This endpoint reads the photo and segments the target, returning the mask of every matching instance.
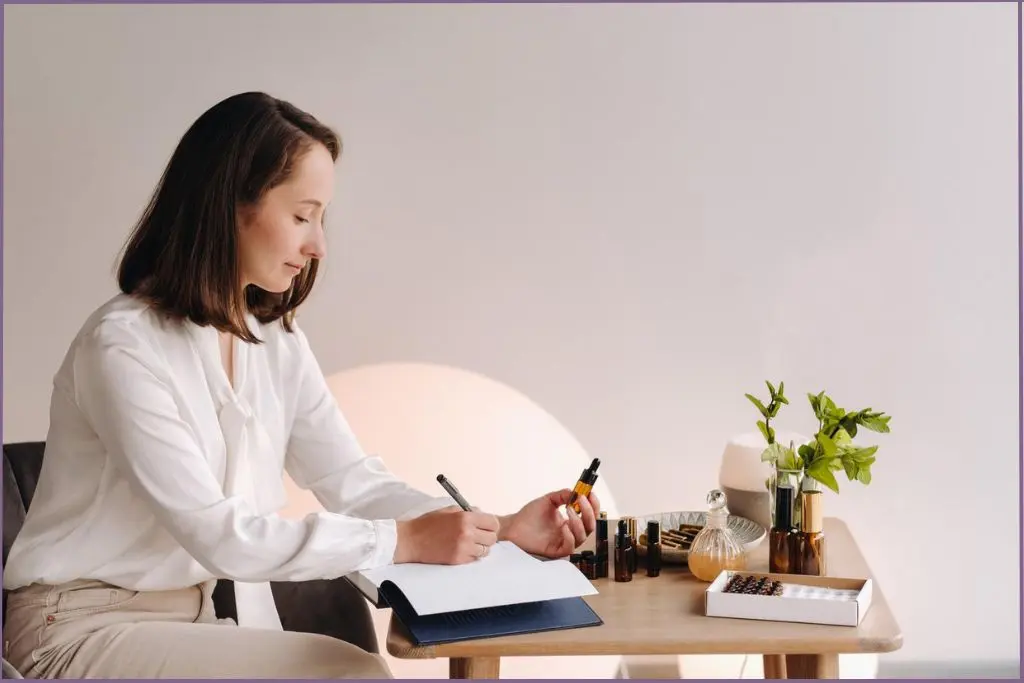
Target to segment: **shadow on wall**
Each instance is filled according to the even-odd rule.
[[[472,504],[497,514],[511,513],[531,499],[550,491],[572,486],[591,459],[571,433],[543,409],[515,390],[475,373],[445,366],[397,363],[362,367],[329,376],[327,383],[365,451],[380,455],[389,469],[411,485],[433,494],[443,494],[434,477],[441,472],[450,477]],[[513,657],[502,660],[501,678],[616,678],[622,657],[616,656]],[[391,610],[375,610],[374,619],[382,652],[396,678],[448,678],[448,660],[399,660],[384,652]],[[290,503],[283,515],[300,516],[321,507],[313,496],[286,480]],[[594,490],[611,518],[618,514],[612,493],[600,478]]]

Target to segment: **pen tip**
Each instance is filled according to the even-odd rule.
[[[436,478],[436,479],[439,483],[443,481],[444,479],[444,475],[442,474],[438,474]]]

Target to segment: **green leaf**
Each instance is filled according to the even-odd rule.
[[[889,433],[890,429],[888,423],[891,418],[883,413],[869,413],[860,419],[861,425],[870,430],[880,433]]]
[[[777,468],[793,470],[801,469],[801,464],[797,460],[795,454],[792,449],[786,447],[781,444],[776,442],[771,445],[762,452],[761,457],[761,461],[771,462],[775,464]]]
[[[836,414],[838,409],[832,398],[826,395],[822,391],[822,413],[831,415]]]
[[[769,440],[771,443],[775,443],[776,432],[775,431],[771,426],[768,426]]]
[[[857,478],[862,484],[866,485],[870,484],[871,480],[871,475],[869,467],[862,467],[857,474]]]
[[[768,387],[770,397],[774,400],[776,396],[776,391],[774,387],[770,382],[766,380],[766,383]]]
[[[784,381],[780,381],[778,389],[778,396],[782,396],[784,392]]]
[[[825,459],[819,459],[810,465],[807,470],[807,475],[817,480],[835,492],[839,492],[838,482],[828,465],[829,461]]]
[[[788,405],[789,403],[788,399],[781,395],[781,394],[776,397],[776,399],[779,403]]]
[[[813,461],[815,452],[814,451],[814,447],[808,444],[802,444],[797,450],[797,451],[805,466]]]
[[[761,454],[761,460],[767,462],[778,464],[785,461],[787,448],[776,442],[768,446]]]
[[[835,442],[824,433],[819,432],[815,438],[821,445],[825,456],[830,458],[836,455],[837,450]]]
[[[821,420],[820,407],[820,396],[816,396],[813,394],[808,393],[808,399],[813,411],[814,416],[818,419]]]
[[[838,450],[842,451],[853,446],[853,442],[851,436],[845,428],[841,426],[832,437]]]
[[[769,413],[771,417],[776,417],[779,410],[782,404],[778,402],[772,402],[769,407]]]
[[[847,459],[842,461],[844,469],[848,479],[851,481],[855,480],[857,477],[859,468],[857,464],[851,460]]]
[[[857,448],[847,453],[847,457],[859,464],[861,464],[869,461],[874,462],[874,454],[878,451],[878,446],[872,446],[864,448]]]
[[[763,403],[759,399],[748,393],[744,395],[759,409],[759,410],[764,417],[769,417],[767,409]]]
[[[761,433],[767,442],[771,444],[772,440],[769,435],[765,421],[760,420],[756,422]]]

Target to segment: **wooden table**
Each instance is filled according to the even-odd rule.
[[[763,654],[765,678],[837,678],[839,653],[877,653],[894,651],[902,646],[902,634],[876,579],[871,607],[858,627],[850,627],[705,617],[703,599],[707,584],[696,579],[683,567],[666,566],[659,577],[647,578],[641,569],[630,582],[616,583],[610,578],[594,581],[600,593],[585,598],[605,622],[601,626],[486,639],[424,647],[414,645],[402,624],[393,618],[387,641],[387,651],[397,658],[450,658],[450,678],[498,678],[500,658],[514,656],[597,655]],[[825,519],[828,575],[874,579],[846,524],[835,518]],[[767,539],[749,555],[748,570],[767,571]]]

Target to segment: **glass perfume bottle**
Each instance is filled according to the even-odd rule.
[[[727,525],[728,513],[725,494],[720,489],[714,489],[707,495],[708,510],[706,524],[694,539],[688,554],[688,563],[691,573],[700,580],[711,582],[724,570],[740,571],[746,568],[746,557],[743,549]]]

